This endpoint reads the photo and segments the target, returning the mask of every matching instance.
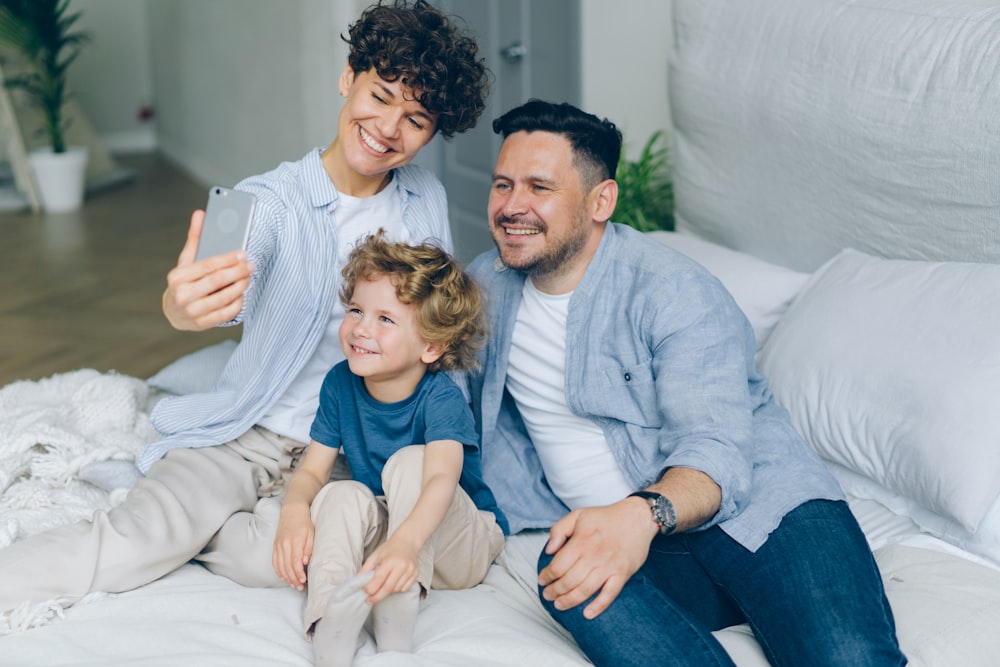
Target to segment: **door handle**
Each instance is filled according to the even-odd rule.
[[[508,63],[519,63],[527,53],[527,48],[519,41],[514,41],[507,46],[500,49],[500,55],[503,60]]]

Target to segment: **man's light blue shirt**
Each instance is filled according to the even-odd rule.
[[[775,402],[764,376],[754,367],[755,339],[749,322],[721,283],[698,263],[626,226],[608,223],[596,253],[570,300],[566,329],[567,348],[565,390],[570,411],[599,424],[626,479],[638,490],[658,480],[667,467],[690,467],[707,473],[722,489],[722,504],[716,516],[702,527],[717,525],[747,549],[756,551],[785,514],[809,499],[843,499],[839,486],[791,424],[787,412]],[[516,406],[504,387],[512,333],[526,276],[502,265],[495,250],[480,255],[469,269],[484,290],[490,310],[490,338],[481,355],[482,371],[470,378],[470,391],[481,436],[484,476],[508,519],[512,533],[531,528],[547,528],[569,511],[550,489]]]

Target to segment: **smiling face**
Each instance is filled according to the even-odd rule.
[[[338,136],[324,155],[324,162],[338,190],[354,196],[369,196],[378,190],[391,169],[407,164],[434,136],[437,120],[415,98],[414,92],[399,81],[390,82],[380,78],[374,69],[356,74],[348,65],[342,73],[339,83],[340,91],[347,100],[339,115]]]
[[[529,275],[540,290],[551,293],[565,293],[573,289],[596,251],[610,211],[606,210],[608,180],[586,191],[579,172],[574,166],[570,141],[561,135],[542,131],[531,132],[519,131],[508,136],[502,145],[495,169],[488,207],[491,232],[504,264]]]
[[[440,356],[438,346],[429,343],[422,338],[417,323],[417,305],[400,303],[396,293],[396,288],[388,276],[378,276],[371,280],[359,278],[347,307],[347,312],[339,330],[340,344],[352,372],[363,378],[369,393],[376,400],[387,403],[400,401],[412,394],[430,364]]]

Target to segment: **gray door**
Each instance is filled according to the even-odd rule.
[[[458,259],[465,264],[481,252],[493,246],[487,227],[486,208],[493,169],[500,145],[499,137],[492,132],[492,121],[505,111],[532,98],[580,104],[580,15],[579,0],[439,0],[437,4],[448,13],[462,17],[477,36],[480,48],[495,79],[483,116],[475,128],[441,144],[437,168],[448,194],[450,220]]]

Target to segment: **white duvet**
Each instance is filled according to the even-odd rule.
[[[51,606],[4,622],[22,628],[0,637],[0,663],[3,667],[230,665],[248,666],[311,665],[311,648],[299,629],[304,595],[291,589],[245,588],[192,563],[149,585],[117,596],[98,594],[66,610]],[[145,422],[145,383],[125,376],[78,371],[37,383],[19,383],[0,390],[0,443],[4,477],[0,507],[0,524],[15,538],[111,505],[117,498],[75,478],[81,466],[98,459],[131,457],[151,435]],[[993,667],[1000,652],[1000,572],[964,558],[956,549],[920,533],[912,522],[869,500],[851,503],[876,552],[897,621],[901,642],[911,665],[932,667]],[[537,601],[534,584],[536,556],[546,537],[543,532],[514,535],[482,585],[468,591],[432,591],[419,614],[414,654],[376,653],[370,637],[361,645],[356,662],[360,667],[416,666],[495,667],[535,665],[554,667],[589,664],[566,634],[550,620]],[[767,663],[745,625],[716,633],[740,667],[766,667]],[[104,397],[102,428],[87,414]]]

